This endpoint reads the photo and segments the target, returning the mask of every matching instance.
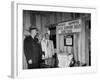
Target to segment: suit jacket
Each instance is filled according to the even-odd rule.
[[[29,36],[25,38],[24,43],[24,51],[27,62],[28,63],[28,60],[32,59],[30,60],[32,60],[32,64],[35,64],[32,66],[39,66],[42,58],[42,52],[41,45],[39,44],[37,39],[35,37],[34,39],[30,36]],[[30,64],[28,64],[28,65],[29,65]]]
[[[42,47],[42,51],[46,52],[45,53],[45,58],[51,58],[52,56],[53,54],[54,56],[54,48],[53,41],[49,40],[48,41],[48,46],[46,40],[42,40],[41,43]]]

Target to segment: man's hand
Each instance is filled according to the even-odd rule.
[[[27,62],[30,64],[32,64],[32,60],[31,59]]]
[[[45,57],[46,56],[42,55],[42,59],[45,59]]]

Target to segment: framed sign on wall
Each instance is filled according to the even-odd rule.
[[[64,38],[64,45],[67,46],[73,46],[73,35],[65,35]]]

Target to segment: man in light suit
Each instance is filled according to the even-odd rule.
[[[45,54],[44,58],[45,60],[45,64],[50,66],[53,67],[54,63],[53,57],[54,53],[54,48],[53,41],[51,40],[49,40],[49,35],[50,34],[46,33],[45,34],[42,41],[41,42],[42,50]]]

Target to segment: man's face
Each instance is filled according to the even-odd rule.
[[[37,30],[35,29],[33,30],[31,30],[31,35],[36,36],[37,34]]]
[[[49,34],[47,34],[46,33],[45,38],[49,40]]]

